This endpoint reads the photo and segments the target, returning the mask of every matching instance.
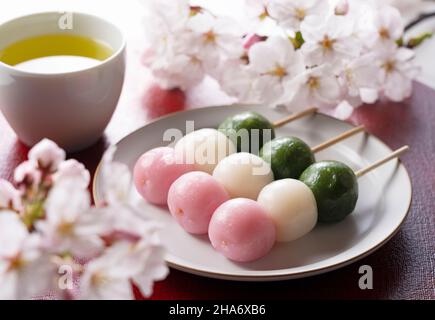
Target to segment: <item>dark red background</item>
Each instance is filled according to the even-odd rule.
[[[153,299],[207,299],[250,298],[267,299],[302,298],[389,299],[435,299],[435,209],[434,205],[435,177],[434,169],[435,149],[435,91],[416,82],[413,96],[408,101],[398,104],[384,102],[359,108],[350,120],[356,124],[364,124],[369,132],[373,133],[393,148],[407,144],[411,146],[411,151],[402,158],[411,176],[413,183],[413,202],[408,218],[401,229],[392,240],[376,252],[368,257],[342,269],[322,275],[304,279],[271,283],[241,283],[207,279],[173,270],[165,281],[156,284]],[[93,172],[106,146],[120,138],[119,133],[127,131],[121,117],[138,117],[146,121],[146,111],[142,108],[135,108],[125,103],[121,103],[119,110],[104,138],[96,145],[80,153],[69,156],[84,162],[89,170]],[[0,113],[0,177],[11,180],[14,168],[25,159],[28,148],[19,142]],[[364,264],[372,265],[374,276],[374,290],[360,290],[358,286],[358,268]],[[171,92],[162,99],[147,100],[145,107],[149,108],[150,103],[174,110],[185,101],[179,92]]]

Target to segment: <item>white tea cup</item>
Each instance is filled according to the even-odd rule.
[[[119,28],[104,19],[92,15],[80,13],[68,13],[49,12],[30,15],[18,18],[0,25],[0,51],[9,46],[24,39],[46,35],[60,34],[75,35],[91,38],[107,44],[113,49],[113,54],[107,59],[89,67],[77,71],[57,73],[42,73],[25,71],[13,66],[8,65],[0,61],[0,109],[20,140],[28,146],[32,146],[44,138],[48,138],[54,141],[69,152],[81,150],[95,143],[101,137],[115,110],[122,90],[125,72],[125,51],[126,45],[124,37]],[[70,27],[64,21],[68,16],[72,19]]]

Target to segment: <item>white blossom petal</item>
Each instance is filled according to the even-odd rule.
[[[348,119],[352,114],[354,110],[353,106],[349,104],[350,103],[346,101],[342,101],[336,108],[334,112],[334,116],[339,119],[344,120]]]
[[[132,180],[131,173],[128,167],[124,164],[117,162],[113,162],[113,157],[116,150],[116,147],[112,147],[104,154],[101,166],[102,182],[103,190],[102,192],[105,202],[110,205],[112,204],[123,203],[127,202],[129,199],[131,194]]]
[[[43,139],[42,141],[37,144],[30,150],[28,155],[29,159],[35,161],[41,169],[45,169],[49,171],[49,172],[53,172],[57,170],[58,166],[61,162],[65,160],[66,154],[64,150],[60,148],[57,144],[52,141],[47,139]]]
[[[53,177],[56,183],[57,183],[66,179],[77,179],[83,188],[87,188],[90,182],[90,175],[89,171],[85,168],[83,164],[73,159],[71,159],[60,163],[58,170]]]

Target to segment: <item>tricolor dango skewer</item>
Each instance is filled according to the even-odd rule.
[[[246,199],[233,199],[220,206],[213,215],[209,227],[209,236],[214,248],[230,260],[245,262],[253,261],[263,257],[272,249],[274,243],[273,239],[274,233],[277,241],[289,241],[294,240],[310,232],[317,222],[317,207],[321,210],[331,210],[326,212],[319,211],[319,215],[326,214],[329,222],[337,222],[342,220],[354,210],[358,195],[358,184],[357,179],[385,163],[399,156],[408,150],[408,146],[404,146],[384,158],[365,168],[355,172],[343,163],[336,161],[322,161],[311,166],[301,175],[302,182],[294,179],[278,180],[265,187],[260,194],[258,202]],[[332,212],[337,208],[341,211],[338,215]],[[265,214],[269,216],[270,220],[266,219]],[[270,227],[271,220],[274,228]]]
[[[387,162],[399,156],[408,150],[409,146],[404,146],[386,157],[365,168],[355,172],[345,164],[337,161],[323,161],[313,164],[304,171],[299,180],[291,179],[278,180],[265,187],[259,194],[258,201],[266,210],[274,222],[277,229],[277,241],[286,242],[295,240],[310,232],[318,221],[328,223],[339,222],[354,211],[358,198],[358,178]]]
[[[168,192],[168,205],[171,213],[177,221],[188,233],[201,234],[207,233],[208,225],[215,209],[230,198],[240,198],[256,200],[260,191],[274,180],[273,173],[269,164],[258,156],[250,153],[241,152],[232,154],[221,161],[214,171],[212,177],[207,173],[197,171],[185,174],[175,181]],[[318,146],[314,150],[320,150],[362,131],[364,127],[359,127],[348,131]],[[311,215],[303,214],[302,219],[308,219],[307,226],[317,223],[317,210],[314,204],[314,209],[310,209]],[[294,188],[293,196],[298,194],[303,196],[308,193],[313,198],[311,191],[300,181],[299,185]],[[307,202],[302,199],[300,203],[301,209],[306,213]]]

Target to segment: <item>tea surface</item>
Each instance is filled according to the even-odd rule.
[[[42,73],[52,73],[69,72],[91,67],[108,58],[113,54],[112,48],[105,44],[97,40],[91,38],[74,35],[53,34],[35,37],[22,40],[0,50],[0,61],[11,66],[14,66],[21,70]]]

